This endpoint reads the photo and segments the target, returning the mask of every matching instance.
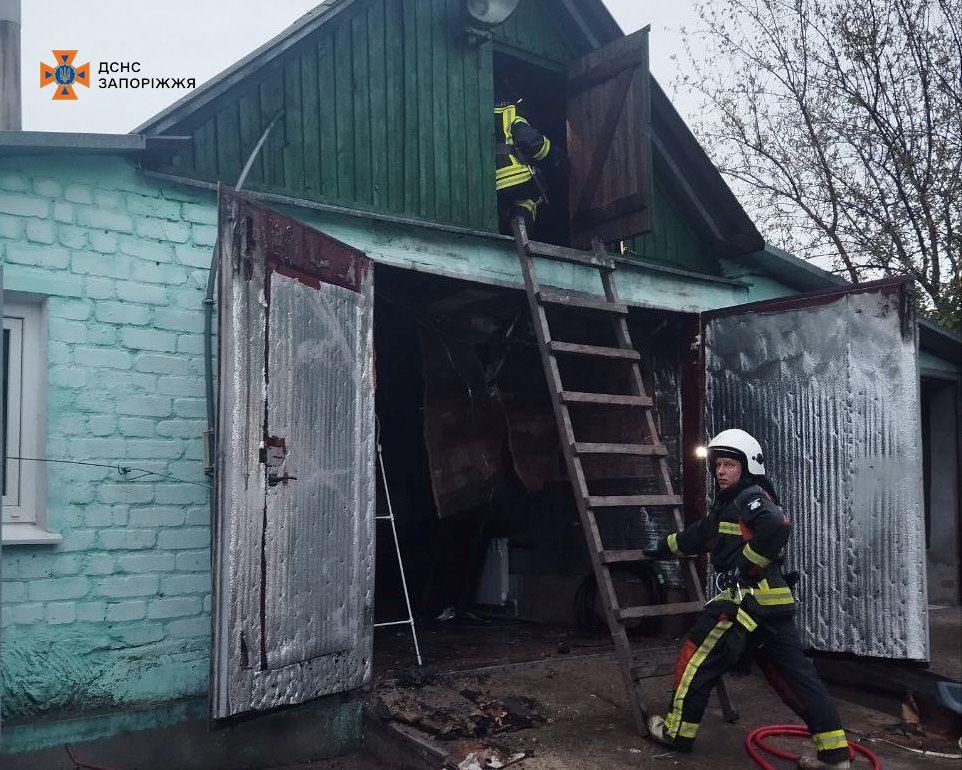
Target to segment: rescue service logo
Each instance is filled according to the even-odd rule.
[[[40,67],[40,87],[43,88],[52,84],[56,86],[53,95],[53,100],[77,100],[77,96],[73,86],[78,84],[90,88],[90,62],[79,66],[74,65],[74,61],[78,52],[77,50],[52,50],[57,64],[53,67],[41,62]]]

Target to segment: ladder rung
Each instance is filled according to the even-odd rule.
[[[624,549],[622,550],[605,550],[601,552],[601,559],[604,564],[611,564],[643,561],[649,559],[641,549]]]
[[[588,294],[576,292],[554,291],[541,288],[538,292],[538,296],[541,301],[547,303],[593,310],[603,311],[626,316],[629,312],[626,304],[618,302],[610,302],[603,298]]]
[[[639,361],[641,357],[639,352],[633,349],[616,348],[551,341],[548,348],[553,352],[573,354],[605,358]]]
[[[535,241],[528,241],[527,246],[529,253],[571,263],[583,265],[600,269],[615,270],[615,263],[613,259],[601,259],[592,253]]]
[[[678,603],[622,608],[617,611],[618,617],[622,620],[628,620],[700,612],[704,607],[704,603],[699,601]]]
[[[601,550],[601,561],[605,564],[612,564],[632,562],[637,562],[651,559],[640,549],[628,549],[614,550]],[[691,560],[697,558],[697,556],[683,556],[681,557],[673,557],[673,561],[684,560]]]
[[[588,504],[590,508],[620,507],[670,507],[682,505],[682,497],[675,495],[634,495],[630,496],[592,496],[588,498]]]
[[[662,445],[636,444],[594,443],[587,443],[579,442],[574,444],[574,450],[576,454],[630,455],[645,456],[667,456],[667,449]]]
[[[639,407],[651,407],[654,401],[649,397],[593,393],[584,392],[562,391],[561,398],[564,403],[634,406]]]

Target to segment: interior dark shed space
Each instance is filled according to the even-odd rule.
[[[564,468],[553,414],[524,292],[378,266],[376,277],[375,321],[376,407],[383,460],[415,617],[425,636],[445,641],[439,648],[443,656],[464,658],[466,628],[476,662],[503,657],[506,636],[553,640],[560,633],[603,644],[608,638],[581,525]],[[673,484],[681,488],[683,445],[683,396],[691,339],[691,318],[682,314],[633,310],[629,322],[657,408],[658,429],[668,450]],[[617,572],[617,590],[625,606],[682,600],[680,571],[672,562],[626,566]],[[407,618],[391,525],[381,519],[377,532],[375,623],[398,621]],[[644,441],[644,427],[636,409],[585,404],[572,411],[578,440]],[[612,548],[639,548],[653,535],[673,529],[665,514],[637,509],[613,509],[600,524],[605,545]],[[653,482],[624,480],[649,458],[604,458],[585,463],[591,494],[641,494],[654,491]],[[587,392],[627,393],[627,382],[618,384],[625,367],[610,363],[560,360],[565,389]],[[379,629],[375,636],[375,666],[399,648],[413,661],[406,628]],[[565,341],[604,345],[603,330],[589,314],[562,328]],[[638,635],[670,635],[678,631],[678,618],[638,621]],[[378,484],[377,515],[389,513],[383,483]]]

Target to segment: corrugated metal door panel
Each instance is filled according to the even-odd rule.
[[[373,342],[373,273],[365,255],[228,190],[220,200],[221,281],[220,390],[217,454],[218,498],[215,531],[214,653],[212,663],[212,716],[219,718],[296,703],[361,686],[370,677],[372,629],[374,479]]]
[[[928,636],[919,397],[916,333],[904,281],[888,282],[706,314],[704,330],[707,435],[729,427],[741,427],[757,437],[766,451],[766,467],[795,526],[785,570],[799,569],[799,626],[806,645],[821,650],[897,659],[927,660]]]
[[[314,289],[299,281],[276,274],[272,276],[268,331],[268,435],[285,437],[287,452],[282,471],[297,478],[268,488],[265,540],[266,597],[265,627],[268,668],[275,669],[295,662],[346,651],[352,646],[363,601],[359,553],[373,506],[374,481],[364,460],[373,450],[373,415],[371,411],[371,314],[368,307],[359,307],[358,293],[325,283]]]

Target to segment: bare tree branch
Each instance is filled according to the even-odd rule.
[[[962,327],[962,88],[962,0],[701,0],[698,9],[704,46],[687,45],[692,74],[679,76],[674,86],[701,94],[705,119],[693,126],[719,168],[729,179],[769,239],[806,258],[830,258],[854,282],[889,273],[913,276],[924,294],[928,314],[954,328]]]

